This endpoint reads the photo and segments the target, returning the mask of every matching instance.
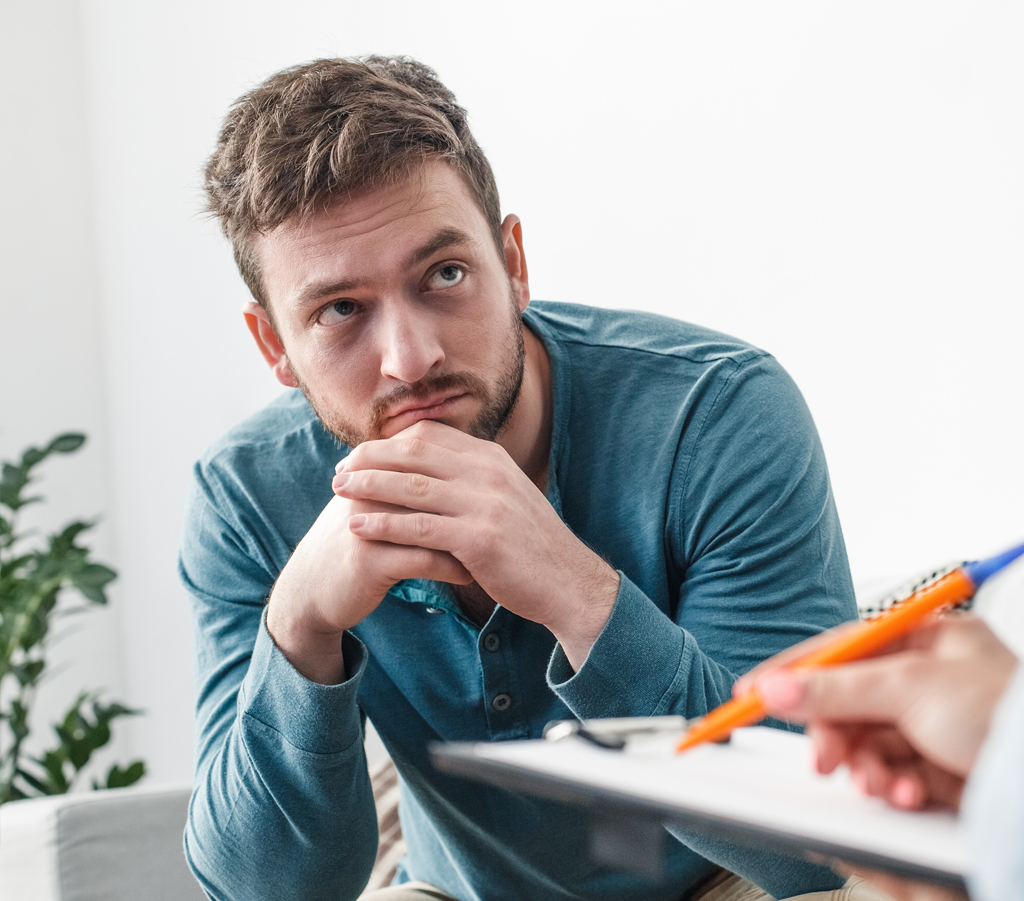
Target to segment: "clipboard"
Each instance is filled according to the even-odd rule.
[[[510,790],[587,807],[598,817],[631,817],[701,832],[727,841],[808,856],[817,860],[838,859],[928,882],[964,888],[969,865],[967,845],[956,815],[949,811],[903,812],[859,793],[844,769],[825,777],[814,772],[810,763],[811,741],[802,735],[765,727],[737,729],[728,745],[703,744],[677,756],[672,750],[677,734],[631,741],[621,750],[611,750],[580,739],[438,744],[431,749],[434,765],[448,773],[492,783]]]

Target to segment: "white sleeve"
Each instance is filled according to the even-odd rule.
[[[1024,901],[1024,665],[1021,665],[996,709],[990,732],[967,786],[961,810],[961,814],[967,833],[973,865],[968,884],[973,901]]]

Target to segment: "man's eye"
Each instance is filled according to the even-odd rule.
[[[464,272],[460,266],[453,264],[447,264],[436,271],[428,278],[428,287],[433,290],[451,287],[459,283],[464,277]]]
[[[317,324],[326,326],[339,323],[350,317],[356,310],[355,302],[348,300],[339,300],[322,310],[317,319]]]

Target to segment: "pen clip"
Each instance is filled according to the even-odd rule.
[[[587,741],[599,747],[611,750],[621,750],[625,748],[627,743],[626,739],[614,734],[603,735],[592,732],[581,725],[576,731],[576,737]]]
[[[681,716],[660,716],[656,717],[636,717],[552,721],[545,726],[543,734],[547,741],[557,741],[576,737],[602,748],[612,750],[622,750],[626,748],[630,740],[639,737],[683,733],[687,727],[687,719]]]

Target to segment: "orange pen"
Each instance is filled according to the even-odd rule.
[[[984,580],[1024,554],[1024,543],[995,557],[962,566],[921,588],[879,615],[840,635],[834,640],[788,664],[787,669],[801,670],[844,663],[864,658],[915,628],[932,615],[970,598]],[[681,752],[703,742],[718,742],[728,737],[734,729],[757,723],[767,715],[757,691],[752,690],[744,695],[726,702],[708,713],[686,731],[676,746],[676,751]]]

